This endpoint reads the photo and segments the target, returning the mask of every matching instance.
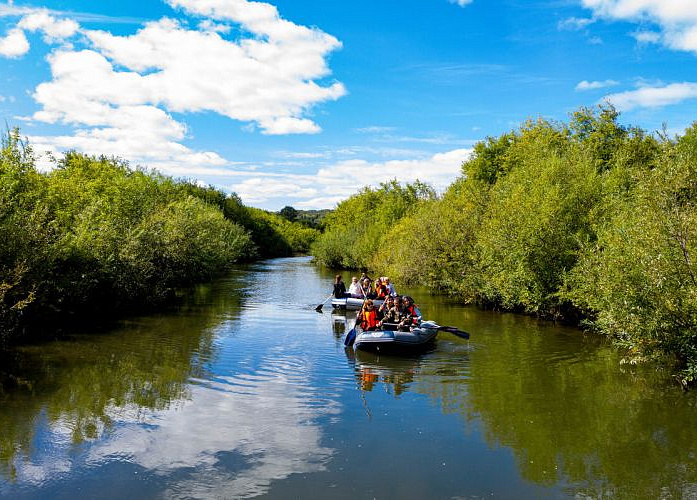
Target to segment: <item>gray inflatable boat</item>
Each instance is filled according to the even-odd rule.
[[[350,297],[348,298],[340,298],[342,299],[333,298],[331,302],[334,309],[349,310],[360,310],[365,300],[361,298],[354,298]],[[372,299],[373,303],[377,309],[385,300],[379,299]]]
[[[356,349],[371,351],[412,350],[425,347],[435,339],[440,328],[436,323],[429,321],[424,321],[409,331],[398,331],[391,329],[372,331],[363,331],[357,328],[356,332],[355,345]]]

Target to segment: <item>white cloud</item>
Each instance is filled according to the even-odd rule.
[[[608,19],[642,23],[653,22],[659,26],[662,34],[661,38],[664,44],[673,49],[686,51],[697,52],[697,11],[694,0],[582,0],[584,6],[592,10],[595,16]]]
[[[55,153],[71,149],[93,154],[116,155],[135,163],[144,163],[182,172],[178,165],[190,166],[195,161],[202,170],[233,165],[214,152],[195,151],[182,144],[187,138],[187,128],[175,114],[211,112],[243,122],[265,134],[318,133],[321,129],[308,115],[314,105],[343,96],[347,92],[340,82],[318,83],[331,75],[326,59],[329,53],[342,47],[337,39],[315,28],[300,26],[281,18],[276,8],[269,4],[244,0],[208,0],[204,2],[185,0],[166,0],[170,5],[197,19],[197,28],[190,28],[188,22],[165,18],[147,23],[131,35],[118,35],[110,32],[84,29],[72,19],[58,17],[54,11],[0,7],[0,16],[22,15],[16,26],[0,43],[0,55],[18,58],[30,49],[24,32],[42,32],[47,43],[64,45],[53,50],[47,58],[52,78],[36,87],[33,97],[40,107],[30,120],[72,127],[72,133],[32,139],[37,150]],[[233,24],[241,28],[228,35]],[[78,48],[64,44],[69,38]]]
[[[293,206],[305,208],[328,208],[355,193],[364,186],[376,187],[382,182],[387,182],[395,178],[402,182],[412,182],[418,179],[434,186],[438,191],[442,191],[461,174],[461,166],[471,153],[471,149],[458,149],[421,159],[395,160],[380,162],[370,162],[358,159],[344,161],[322,168],[314,175],[278,174],[253,174],[239,182],[227,186],[238,194],[245,203],[263,204],[268,206],[288,204],[286,200],[291,199]]]
[[[640,44],[658,43],[661,39],[660,33],[655,32],[651,31],[636,31],[631,34]]]
[[[590,18],[580,18],[573,17],[562,20],[558,24],[558,29],[562,30],[579,31],[584,29],[595,22],[595,20]]]
[[[17,28],[10,30],[6,36],[0,39],[0,55],[9,58],[17,58],[23,56],[29,51],[30,47],[29,43],[23,31]]]
[[[79,27],[78,23],[70,19],[57,19],[53,16],[49,15],[47,11],[41,11],[27,15],[20,20],[18,27],[24,30],[33,32],[42,31],[45,35],[47,43],[63,40],[72,36],[77,32]]]
[[[628,111],[636,108],[649,107],[660,107],[679,103],[685,100],[697,98],[697,83],[689,82],[682,82],[659,87],[644,87],[631,91],[612,94],[608,95],[605,99],[609,101],[621,111]]]
[[[473,2],[473,0],[449,0],[450,3],[456,4],[462,7],[464,7],[469,4]]]
[[[583,80],[576,85],[575,89],[578,91],[583,91],[600,89],[618,85],[620,83],[614,80],[595,81],[591,81]]]

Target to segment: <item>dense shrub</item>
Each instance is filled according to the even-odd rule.
[[[206,280],[225,271],[232,263],[262,256],[275,256],[307,251],[318,231],[265,211],[244,206],[236,195],[184,181],[177,181],[152,172],[130,168],[125,162],[104,157],[97,158],[68,152],[49,173],[38,173],[31,149],[15,130],[4,136],[0,153],[0,316],[0,342],[23,337],[29,332],[89,313],[102,314],[160,303],[169,297],[175,288]]]
[[[320,236],[312,247],[312,253],[319,262],[330,267],[365,268],[374,267],[374,260],[377,255],[381,239],[403,217],[413,212],[422,203],[435,198],[433,189],[419,181],[402,186],[395,180],[388,183],[384,183],[377,189],[366,187],[357,194],[340,203],[334,211],[325,218],[325,233]]]
[[[697,123],[676,140],[618,124],[618,113],[609,105],[596,109],[582,108],[571,115],[568,125],[540,119],[524,123],[519,129],[477,144],[470,159],[463,164],[463,175],[441,197],[425,196],[384,218],[382,214],[388,191],[367,189],[343,202],[328,219],[327,230],[312,249],[320,262],[335,266],[373,268],[403,281],[417,282],[452,293],[469,302],[585,324],[613,337],[628,353],[627,360],[634,361],[655,356],[673,355],[681,367],[680,379],[686,383],[697,380],[697,266],[694,255],[697,240]]]

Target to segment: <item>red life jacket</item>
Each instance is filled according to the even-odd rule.
[[[413,324],[416,324],[418,315],[415,308],[414,304],[412,304],[407,308],[405,310],[406,313],[411,315],[413,319]]]
[[[365,331],[376,328],[378,324],[377,313],[374,307],[371,311],[366,310],[362,313],[361,324],[361,328]]]
[[[388,292],[387,287],[383,284],[382,284],[378,287],[377,292],[377,298],[380,299],[384,299],[387,295]]]

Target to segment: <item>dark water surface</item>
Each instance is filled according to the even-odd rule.
[[[226,279],[197,289],[183,307],[173,312],[127,320],[110,332],[77,335],[59,342],[20,348],[0,357],[0,498],[391,498],[400,499],[497,497],[508,498],[574,497],[581,498],[697,498],[697,393],[682,393],[666,374],[651,367],[620,366],[618,353],[593,336],[521,316],[487,312],[455,305],[422,289],[410,289],[426,318],[470,331],[471,341],[441,333],[431,351],[412,357],[391,357],[346,351],[341,340],[355,318],[332,313],[328,305],[320,315],[313,309],[331,290],[332,274],[314,268],[306,257],[267,261],[237,270]]]

